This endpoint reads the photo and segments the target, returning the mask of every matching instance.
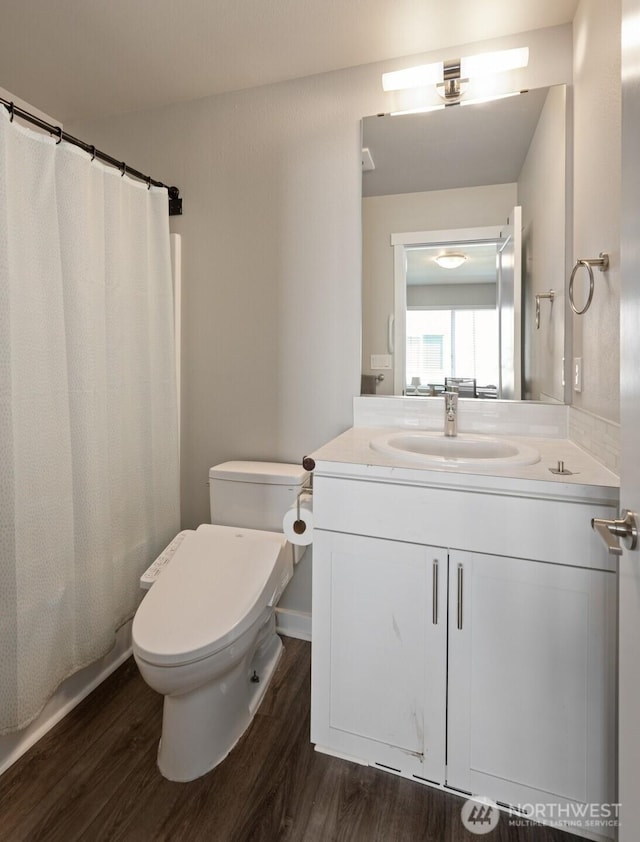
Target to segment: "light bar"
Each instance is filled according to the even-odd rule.
[[[382,79],[383,90],[388,91],[401,90],[418,87],[422,87],[438,83],[443,81],[443,61],[430,64],[417,66],[383,74]]]
[[[519,48],[464,57],[460,61],[460,77],[469,79],[485,75],[490,75],[527,66],[529,58],[529,47]]]
[[[529,57],[529,47],[487,53],[465,57],[459,60],[460,72],[455,77],[464,80],[494,74],[527,66]],[[382,74],[382,83],[384,91],[394,91],[440,84],[444,81],[444,62],[436,62]],[[448,66],[457,62],[447,62]]]

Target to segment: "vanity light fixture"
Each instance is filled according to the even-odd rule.
[[[461,75],[467,78],[474,78],[526,67],[529,60],[529,47],[511,49],[487,53],[467,57],[460,59]]]
[[[444,62],[437,62],[435,63],[412,67],[397,71],[383,73],[382,78],[383,91],[392,91],[420,87],[425,87],[432,84],[436,85],[444,80]]]
[[[503,72],[527,66],[529,57],[529,48],[525,47],[464,57],[457,59],[423,65],[383,74],[382,81],[384,91],[397,91],[434,85],[447,104],[458,104],[464,92],[462,85],[472,79],[490,76]]]
[[[467,256],[462,253],[447,253],[436,256],[434,259],[437,264],[442,268],[447,269],[455,269],[460,267],[467,260]]]

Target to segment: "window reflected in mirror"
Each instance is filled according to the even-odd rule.
[[[498,373],[498,327],[497,312],[495,306],[482,309],[408,309],[406,320],[406,395],[434,396],[444,390],[446,386],[456,385],[461,396],[495,398],[497,393]]]

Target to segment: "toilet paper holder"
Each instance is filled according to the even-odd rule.
[[[304,520],[301,519],[300,514],[300,499],[302,492],[297,496],[297,508],[296,519],[293,524],[292,528],[296,535],[300,535],[304,534],[307,528],[307,525]]]
[[[300,499],[303,494],[313,495],[313,473],[312,473],[316,466],[315,460],[312,457],[306,456],[302,458],[302,467],[309,472],[309,476],[307,484],[304,485],[298,495],[297,501],[298,509],[298,519],[299,517],[299,513]]]
[[[308,482],[301,489],[296,498],[296,519],[293,524],[293,529],[296,534],[301,535],[307,530],[307,524],[302,520],[300,515],[301,499],[303,495],[313,495],[313,475],[312,473],[315,468],[315,462],[312,457],[306,456],[302,460],[302,467],[309,472],[309,477]]]
[[[293,524],[293,529],[296,534],[301,535],[306,531],[307,525],[305,521],[301,519],[301,514],[300,510],[301,504],[301,499],[303,495],[307,495],[312,496],[313,494],[312,478],[310,477],[309,485],[303,487],[296,497],[296,519]]]

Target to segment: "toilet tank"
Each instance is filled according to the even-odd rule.
[[[209,479],[211,524],[281,532],[283,516],[309,479],[309,473],[299,465],[282,463],[243,461],[230,461],[210,468]]]

